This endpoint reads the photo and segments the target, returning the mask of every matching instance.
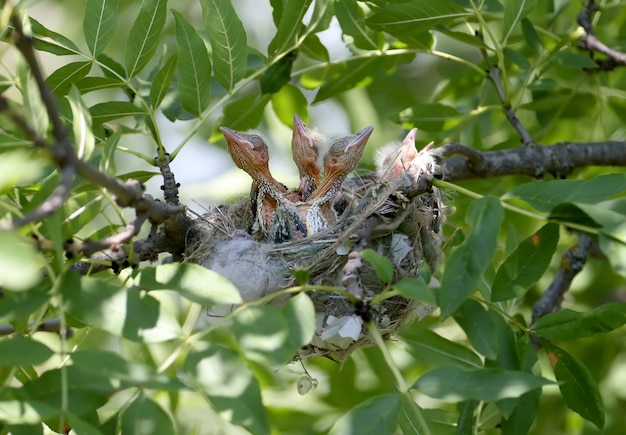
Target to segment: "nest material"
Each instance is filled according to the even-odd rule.
[[[254,223],[249,201],[246,197],[235,203],[217,207],[199,219],[190,234],[186,260],[200,264],[225,276],[238,288],[244,301],[252,301],[295,285],[291,270],[309,270],[309,284],[344,288],[344,272],[350,252],[355,250],[355,236],[366,223],[375,222],[366,232],[366,245],[392,261],[395,269],[394,282],[403,278],[419,276],[420,265],[425,261],[434,272],[440,258],[441,231],[444,215],[441,192],[430,186],[429,180],[438,175],[439,166],[435,164],[436,153],[429,151],[423,156],[421,166],[410,175],[386,182],[382,176],[371,173],[350,178],[344,182],[341,192],[335,200],[334,207],[342,212],[338,222],[327,230],[307,237],[279,244],[265,243],[256,240],[249,232]],[[308,293],[316,306],[317,330],[312,343],[299,351],[300,358],[325,355],[343,361],[355,348],[372,344],[353,305],[344,296],[322,291]],[[435,309],[399,296],[385,300],[371,308],[372,319],[385,337],[401,328],[416,317],[421,318]],[[385,286],[368,263],[364,263],[358,271],[360,295],[365,302],[382,291]],[[210,314],[217,315],[227,313],[232,307],[223,308]],[[285,301],[284,297],[273,302],[279,304]]]

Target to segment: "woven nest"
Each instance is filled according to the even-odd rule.
[[[436,153],[428,150],[407,174],[390,182],[384,180],[384,174],[371,173],[346,179],[333,207],[341,213],[336,224],[321,233],[280,244],[264,243],[249,233],[254,224],[249,199],[244,198],[234,203],[216,207],[197,221],[188,238],[187,261],[198,263],[223,275],[237,287],[245,301],[252,301],[294,286],[293,270],[307,270],[310,274],[308,284],[340,287],[367,302],[386,287],[368,263],[361,262],[357,253],[366,246],[391,260],[394,266],[394,282],[403,278],[419,276],[420,266],[425,262],[433,272],[440,259],[441,231],[444,215],[441,192],[429,184],[433,177],[440,176]],[[317,330],[312,342],[300,350],[298,357],[328,356],[342,362],[356,348],[372,344],[360,315],[355,313],[355,306],[343,296],[325,291],[308,292],[316,309]],[[402,328],[416,317],[421,318],[435,310],[416,301],[397,296],[370,307],[369,315],[384,337]],[[235,307],[222,307],[212,311],[211,315],[224,315]],[[271,302],[279,305],[287,301],[285,296]]]

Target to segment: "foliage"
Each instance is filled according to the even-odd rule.
[[[0,230],[0,324],[9,324],[16,332],[0,340],[0,433],[42,433],[41,422],[61,434],[67,426],[77,433],[357,433],[494,433],[498,427],[505,433],[619,433],[626,422],[622,410],[626,398],[616,378],[624,370],[626,309],[622,301],[626,259],[626,172],[587,168],[564,180],[531,180],[519,177],[438,185],[456,193],[447,199],[453,213],[446,224],[445,265],[432,273],[442,284],[434,289],[418,277],[393,283],[389,263],[372,251],[363,252],[392,293],[439,305],[439,313],[415,323],[387,344],[372,330],[377,347],[358,350],[342,367],[324,359],[305,363],[320,386],[303,397],[296,395],[297,382],[315,384],[307,371],[289,363],[297,349],[311,341],[316,316],[307,292],[301,292],[280,309],[257,302],[244,304],[225,317],[207,322],[203,308],[241,303],[237,290],[219,275],[192,264],[153,264],[80,276],[70,268],[80,257],[67,258],[67,240],[99,239],[117,232],[131,219],[104,188],[76,177],[70,195],[54,214],[16,230]],[[254,20],[272,20],[276,29],[267,47],[259,43],[245,8],[257,8],[257,2],[202,0],[195,2],[88,0],[84,10],[62,10],[83,25],[78,35],[18,11],[26,29],[32,32],[37,54],[58,68],[46,76],[79,158],[117,178],[153,179],[154,155],[184,156],[192,137],[204,137],[223,148],[217,127],[287,130],[293,113],[332,122],[323,112],[340,106],[353,127],[375,124],[374,148],[401,136],[401,127],[419,126],[423,141],[466,143],[481,151],[519,147],[520,135],[502,111],[511,107],[536,142],[623,140],[625,70],[593,74],[584,70],[597,64],[576,48],[579,1],[422,0],[390,1],[271,0],[271,12]],[[60,174],[10,113],[21,114],[39,136],[52,141],[50,121],[30,70],[18,54],[13,65],[5,61],[0,86],[11,105],[0,113],[0,218],[22,217],[46,201],[59,183]],[[558,260],[580,232],[591,235],[607,258],[590,258],[563,310],[545,315],[530,326],[532,304],[563,266]],[[606,2],[597,30],[600,37],[622,41],[626,9],[617,1]],[[0,21],[4,51],[11,51],[11,2],[4,2]],[[327,39],[338,20],[345,55],[338,59]],[[487,79],[488,60],[498,67],[504,99]],[[36,331],[43,322],[59,318],[59,335]],[[169,143],[165,131],[184,126],[178,143]],[[50,243],[35,246],[32,236]],[[371,168],[371,150],[363,166]],[[60,12],[63,3],[47,6]]]

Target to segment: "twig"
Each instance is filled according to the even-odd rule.
[[[31,37],[25,34],[22,24],[18,15],[14,14],[10,19],[14,29],[12,36],[15,45],[25,59],[36,82],[43,103],[46,108],[48,117],[53,127],[52,132],[57,144],[69,144],[67,127],[63,124],[60,116],[56,99],[50,90],[46,83],[41,69],[35,55],[33,41]]]
[[[164,198],[166,203],[174,205],[180,205],[179,196],[179,191],[180,183],[176,182],[174,174],[170,167],[171,158],[169,153],[166,153],[162,160],[158,157],[155,158],[156,165],[158,166],[164,179],[164,183],[161,187],[164,193]]]
[[[134,236],[138,234],[143,224],[147,219],[147,214],[140,214],[119,233],[105,238],[99,241],[94,241],[89,239],[84,242],[73,246],[76,246],[76,250],[87,256],[90,256],[97,252],[105,249],[109,249],[113,251],[119,250],[122,244],[131,240]]]
[[[22,218],[15,220],[9,225],[0,224],[0,228],[4,229],[17,228],[21,227],[29,223],[39,221],[51,215],[62,206],[70,192],[74,174],[74,168],[72,165],[68,165],[60,170],[61,176],[60,182],[50,196],[37,208]]]
[[[466,157],[468,162],[473,168],[479,167],[483,164],[484,160],[483,154],[475,149],[466,145],[454,142],[446,143],[435,151],[443,158],[447,158],[456,155],[461,155]]]
[[[583,10],[577,17],[577,23],[585,30],[586,35],[582,36],[578,45],[580,49],[589,51],[591,57],[596,52],[603,54],[608,58],[600,60],[593,59],[598,64],[598,68],[592,69],[587,69],[587,71],[607,71],[615,69],[616,67],[626,65],[626,53],[608,47],[596,37],[591,20],[593,15],[599,8],[594,0],[589,0],[583,5]]]
[[[134,267],[142,261],[156,261],[160,252],[172,252],[169,244],[164,240],[152,234],[146,238],[133,241],[132,246],[132,252],[128,247],[122,246],[118,249],[107,249],[94,253],[87,259],[76,263],[71,266],[71,270],[82,275],[92,274],[111,269],[116,273],[125,268],[130,267]]]
[[[487,66],[487,76],[494,86],[506,117],[510,123],[518,133],[524,146],[532,145],[534,141],[522,124],[508,100],[503,87],[498,66],[493,64],[486,49],[480,49]]]
[[[36,331],[47,332],[61,333],[61,318],[54,318],[42,322],[37,325]],[[10,325],[0,325],[0,336],[5,336],[13,334],[16,330]],[[74,334],[71,328],[67,327],[65,331],[65,336],[69,338]],[[35,324],[35,322],[32,322],[28,325],[31,326]]]
[[[589,252],[595,243],[592,238],[585,234],[581,234],[578,243],[566,251],[561,260],[560,266],[553,280],[546,291],[542,295],[539,301],[534,304],[532,314],[532,324],[545,315],[560,310],[564,295],[570,287],[573,279],[582,269],[585,264]]]
[[[480,152],[476,151],[471,159],[464,155],[450,158],[446,160],[443,166],[444,178],[449,181],[456,181],[483,178],[490,178],[508,175],[527,175],[540,178],[547,174],[551,174],[558,178],[562,178],[570,174],[574,169],[591,166],[626,166],[626,142],[618,141],[606,141],[608,142],[585,143],[563,142],[548,146],[529,146],[515,149]],[[480,154],[482,162],[478,166],[473,163],[476,159],[476,153]],[[444,145],[442,150],[448,146]]]

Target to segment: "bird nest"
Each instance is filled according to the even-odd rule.
[[[402,328],[416,317],[420,318],[432,312],[434,308],[400,296],[389,298],[373,306],[366,304],[386,287],[369,263],[361,261],[360,252],[367,247],[390,260],[394,268],[394,282],[407,277],[418,277],[424,263],[434,272],[440,259],[441,231],[444,215],[441,191],[431,185],[432,177],[440,177],[437,153],[428,148],[410,161],[400,161],[402,146],[396,146],[379,159],[379,172],[352,176],[344,181],[332,205],[339,217],[333,225],[318,233],[277,244],[269,242],[253,232],[256,220],[248,198],[214,208],[197,220],[188,237],[187,261],[200,264],[226,277],[238,288],[244,301],[254,301],[296,285],[293,271],[307,270],[309,287],[338,287],[354,295],[359,302],[357,306],[344,296],[328,291],[312,291],[308,293],[315,305],[317,328],[313,341],[299,351],[299,358],[326,356],[342,361],[356,348],[373,344],[362,322],[371,319],[384,337]],[[235,307],[219,307],[211,311],[212,315],[225,315]],[[270,303],[282,305],[289,296],[281,295]],[[401,169],[399,174],[388,176],[394,164]]]

